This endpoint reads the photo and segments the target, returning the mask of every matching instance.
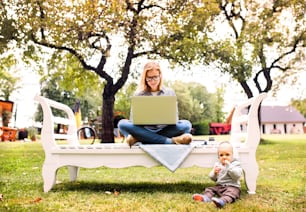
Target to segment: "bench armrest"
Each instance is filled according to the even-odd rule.
[[[231,124],[231,133],[230,142],[237,143],[244,141],[243,144],[256,151],[258,145],[260,140],[260,134],[259,115],[258,110],[259,112],[260,105],[263,100],[267,95],[266,93],[262,93],[257,96],[249,99],[243,103],[237,106],[236,105]]]
[[[70,107],[61,103],[57,102],[41,96],[36,95],[34,99],[39,102],[42,108],[43,112],[43,122],[42,129],[41,138],[45,151],[48,151],[57,145],[56,139],[62,139],[67,140],[67,143],[73,145],[78,145],[79,143],[77,136],[77,129],[75,117],[73,112]],[[67,129],[67,134],[55,134],[54,129],[55,124],[61,124],[67,126],[68,130]],[[62,117],[55,117],[52,112],[52,108],[62,111],[66,114]]]

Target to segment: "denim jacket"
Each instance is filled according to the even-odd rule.
[[[176,96],[176,95],[173,89],[169,88],[167,88],[163,87],[159,92],[157,95],[160,96]],[[152,93],[148,91],[141,91],[134,94],[137,96],[152,96]]]

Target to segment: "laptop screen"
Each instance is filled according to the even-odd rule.
[[[138,125],[153,125],[166,124],[170,125],[172,124],[176,124],[177,120],[177,101],[176,96],[132,96],[131,99],[131,116],[133,124]]]

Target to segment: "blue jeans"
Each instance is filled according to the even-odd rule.
[[[170,138],[181,135],[185,133],[190,133],[192,125],[191,125],[190,121],[186,120],[180,120],[175,124],[177,125],[168,125],[165,127],[157,131],[148,129],[141,125],[134,125],[131,121],[126,119],[123,119],[119,121],[118,126],[120,130],[121,133],[126,137],[130,134],[140,142],[148,144],[172,144],[172,139]]]

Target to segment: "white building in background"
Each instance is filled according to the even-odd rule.
[[[304,126],[306,122],[306,120],[304,116],[292,106],[261,106],[261,111],[260,115],[261,119],[261,130],[263,134],[301,134],[305,133],[304,130]]]

